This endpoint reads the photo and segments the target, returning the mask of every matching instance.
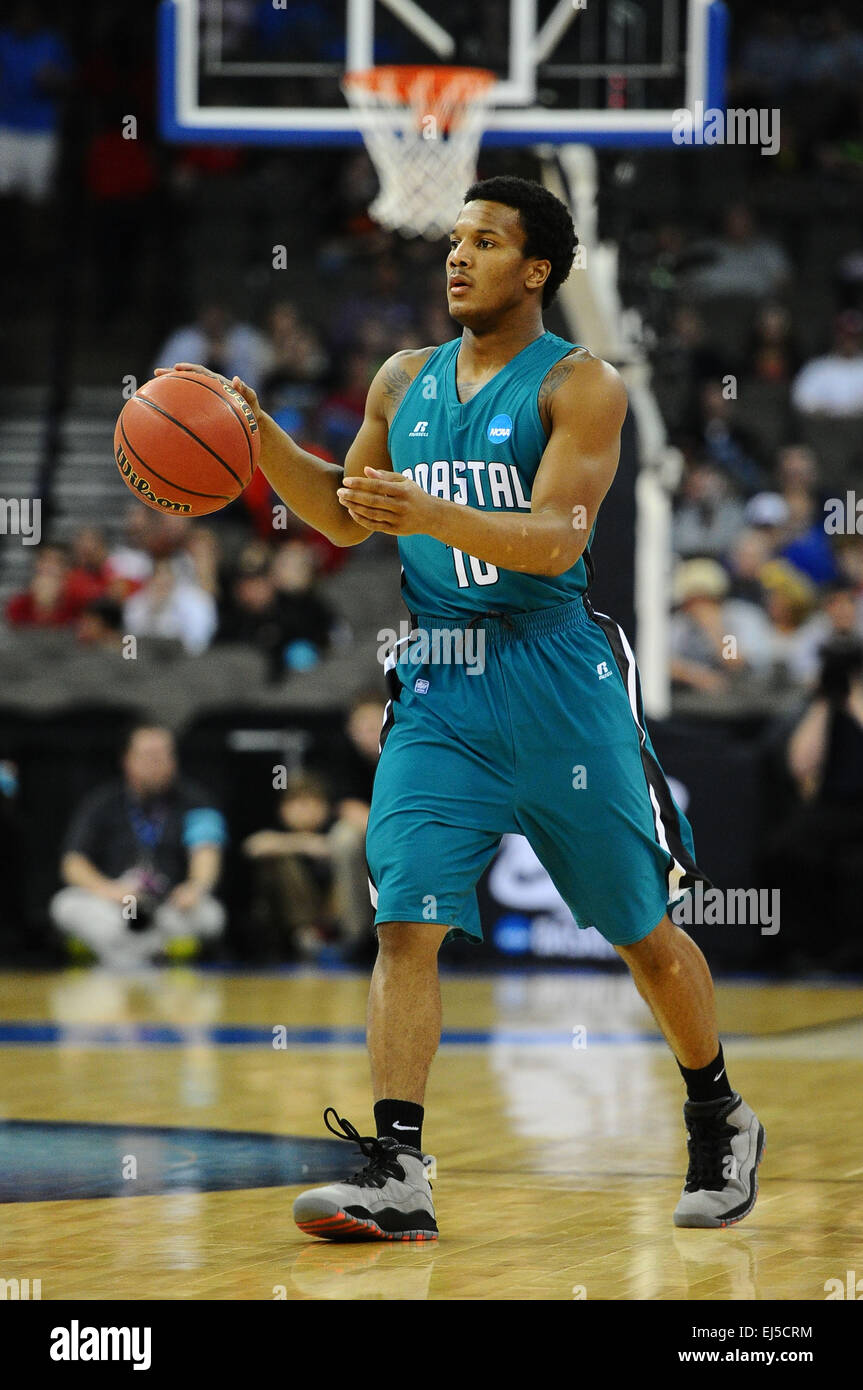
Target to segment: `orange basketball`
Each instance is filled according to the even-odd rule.
[[[215,378],[192,372],[173,372],[144,383],[122,409],[114,433],[115,458],[124,481],[134,494],[154,510],[187,516],[201,516],[219,510],[240,495],[251,480],[260,453],[260,434],[254,413],[239,393]]]

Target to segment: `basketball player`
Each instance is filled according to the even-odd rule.
[[[300,449],[260,408],[254,392],[234,379],[261,422],[261,469],[296,514],[341,545],[355,545],[377,530],[397,537],[413,634],[389,657],[387,704],[366,843],[379,944],[367,1014],[377,1136],[363,1136],[330,1108],[323,1117],[330,1131],[357,1143],[368,1163],[354,1177],[298,1196],[293,1213],[302,1230],[329,1239],[430,1240],[438,1235],[422,1144],[424,1090],[442,1027],[437,953],[447,937],[481,938],[475,886],[506,832],[524,833],[580,925],[594,925],[622,956],[674,1054],[687,1087],[688,1175],[673,1218],[677,1226],[723,1227],[741,1220],[754,1206],[765,1131],[730,1083],[717,1033],[712,980],[700,948],[667,916],[669,904],[703,877],[694,860],[691,828],[670,793],[645,727],[638,676],[629,642],[614,620],[595,611],[586,595],[592,575],[590,550],[598,509],[614,478],[627,402],[624,386],[613,367],[543,328],[543,312],[570,271],[577,241],[567,207],[536,182],[501,176],[471,186],[452,232],[446,266],[448,309],[462,333],[442,346],[398,352],[383,365],[369,388],[365,417],[342,470]]]

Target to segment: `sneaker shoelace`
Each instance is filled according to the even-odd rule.
[[[692,1118],[687,1122],[689,1163],[684,1191],[690,1192],[705,1190],[721,1191],[729,1180],[723,1170],[725,1159],[732,1154],[731,1141],[738,1131],[721,1116]]]
[[[324,1122],[327,1128],[335,1137],[357,1144],[364,1156],[371,1160],[364,1168],[344,1181],[349,1184],[364,1187],[382,1188],[391,1177],[404,1181],[405,1171],[392,1151],[396,1141],[367,1136],[362,1136],[350,1122],[339,1116],[334,1107],[328,1107],[324,1112]],[[330,1123],[329,1114],[334,1116],[339,1128]]]

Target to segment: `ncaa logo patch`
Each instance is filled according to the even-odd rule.
[[[414,689],[416,693],[423,694],[428,693],[429,687],[429,683],[428,679],[422,678],[418,678],[415,682]]]
[[[508,439],[512,435],[513,425],[511,417],[504,413],[496,416],[491,420],[487,428],[487,439],[493,443],[500,443]]]

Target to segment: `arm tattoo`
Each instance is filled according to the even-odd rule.
[[[387,417],[391,422],[408,389],[417,376],[419,371],[436,349],[432,347],[420,350],[407,350],[387,366],[382,383],[382,391]],[[402,364],[402,358],[407,358],[412,364],[417,363],[416,370],[408,371]]]
[[[563,382],[568,379],[571,374],[577,358],[570,356],[562,359],[552,366],[541,384],[537,400],[540,415],[547,427],[551,426],[550,409],[550,398]]]
[[[394,362],[387,369],[383,383],[383,394],[387,404],[388,410],[394,413],[412,382],[413,378],[398,362]]]

